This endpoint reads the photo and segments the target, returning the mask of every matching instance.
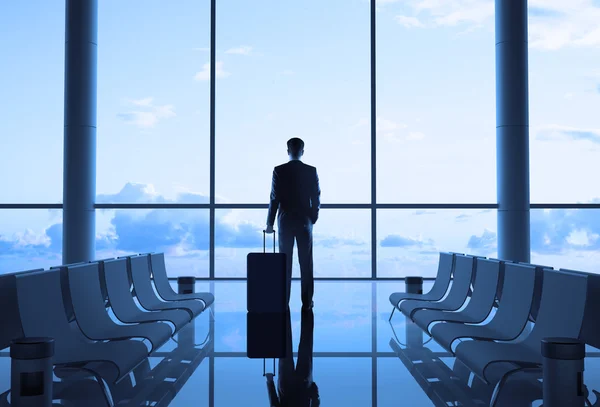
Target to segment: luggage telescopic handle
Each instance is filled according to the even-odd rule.
[[[263,230],[263,250],[266,254],[266,230]],[[273,249],[274,253],[276,252],[275,245],[275,230],[273,230]]]

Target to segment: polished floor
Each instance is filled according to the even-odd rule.
[[[404,282],[323,282],[315,283],[313,346],[313,380],[317,384],[321,406],[483,406],[489,401],[491,389],[464,373],[464,369],[434,341],[422,334],[419,328],[407,323],[403,315],[396,313],[390,325],[388,318],[392,308],[388,299],[390,293],[404,290]],[[178,344],[172,340],[161,348],[128,379],[124,380],[113,389],[115,406],[193,406],[197,407],[270,406],[263,368],[263,359],[247,359],[246,286],[245,282],[203,282],[196,285],[196,291],[214,291],[216,299],[212,314],[204,313],[196,320],[195,325],[177,337]],[[65,382],[56,385],[56,405],[73,406],[106,406],[96,382],[83,380],[73,384]],[[541,406],[541,387],[536,377],[522,375],[510,380],[498,406]],[[590,348],[586,361],[585,382],[590,389],[600,391],[600,362],[598,349]],[[301,326],[299,283],[294,281],[291,306],[291,322],[294,352],[298,351]],[[10,388],[10,359],[5,349],[0,360],[0,392]],[[266,365],[267,372],[272,371],[273,365],[270,359]],[[592,393],[589,400],[595,404],[600,402]],[[424,289],[428,290],[430,285],[426,282]]]

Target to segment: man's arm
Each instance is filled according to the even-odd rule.
[[[275,169],[273,171],[272,182],[269,206],[267,220],[267,227],[273,227],[275,222],[276,215],[279,205],[279,183],[278,185],[279,178],[277,173]]]
[[[311,192],[311,203],[312,219],[313,225],[318,220],[320,205],[320,194],[321,192],[319,184],[319,180],[316,168],[315,169],[315,178]]]

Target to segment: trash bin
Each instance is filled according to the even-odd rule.
[[[412,276],[410,277],[406,277],[405,280],[405,291],[406,293],[417,294],[423,294],[423,277],[420,277]]]
[[[195,292],[195,277],[191,277],[188,276],[184,277],[177,277],[178,293],[181,294],[190,294]]]
[[[21,338],[13,340],[10,345],[11,369],[11,406],[18,407],[52,407],[53,383],[53,367],[52,358],[54,355],[54,339],[43,337],[31,337],[29,338]]]
[[[585,351],[585,344],[577,339],[569,338],[544,338],[541,342],[541,347],[543,359],[543,407],[584,407],[585,403],[585,392],[583,378]]]
[[[192,320],[189,324],[179,331],[178,336],[178,347],[186,349],[192,349],[195,345],[195,338],[196,334],[195,325],[195,320]],[[177,289],[179,294],[191,294],[195,292],[195,284],[196,280],[195,277],[185,276],[177,278]]]

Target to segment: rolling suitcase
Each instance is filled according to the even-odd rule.
[[[275,231],[273,234],[273,253],[266,253],[266,233],[263,229],[263,253],[249,253],[247,256],[247,311],[254,313],[285,313],[288,307],[287,300],[286,254],[282,253],[276,253],[275,246]]]

